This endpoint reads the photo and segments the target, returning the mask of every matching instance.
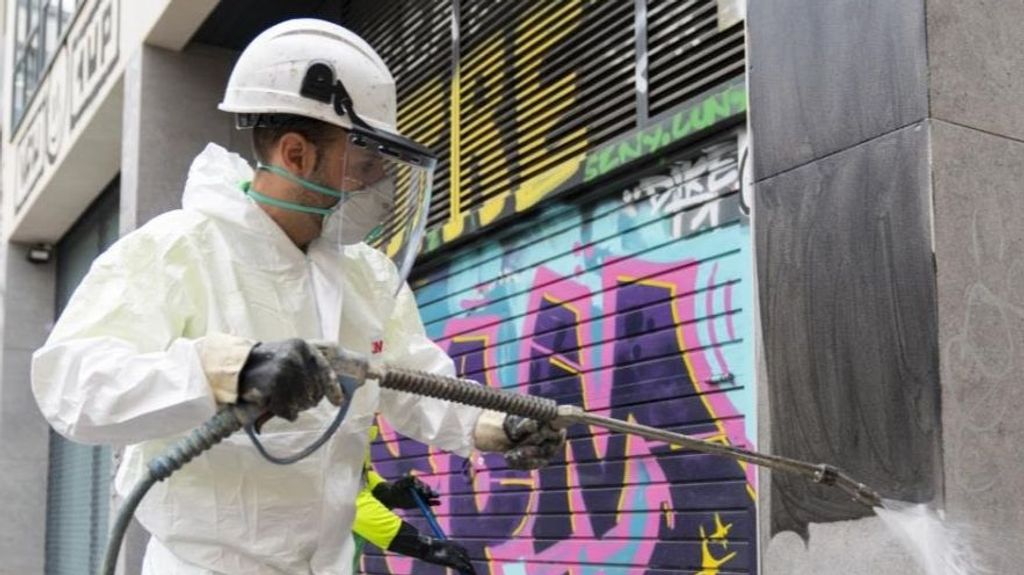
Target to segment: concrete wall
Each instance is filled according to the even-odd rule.
[[[935,224],[939,306],[939,336],[942,352],[941,367],[946,480],[945,507],[952,519],[966,524],[984,545],[980,548],[993,573],[1016,573],[1024,569],[1024,550],[1015,541],[1024,530],[1024,505],[1019,497],[1024,487],[1024,386],[1024,256],[1024,198],[1021,194],[1021,183],[1024,179],[1024,142],[936,120],[933,133]]]
[[[44,342],[54,319],[56,267],[53,262],[35,265],[26,260],[27,247],[17,244],[5,244],[0,257],[5,278],[0,369],[0,460],[0,503],[4,519],[0,524],[0,574],[43,573],[46,521],[49,426],[38,409],[30,387],[30,360],[32,352]]]
[[[926,0],[929,72],[929,98],[932,118],[1011,139],[1024,140],[1024,103],[1019,95],[1024,91],[1024,66],[1020,48],[1024,41],[1024,29],[1020,25],[1024,12],[1021,2],[1004,2],[989,0],[978,2],[965,2],[958,0]]]
[[[1016,542],[1024,528],[1024,504],[1020,504],[1024,463],[1020,345],[1024,345],[1024,230],[1020,183],[1024,177],[1024,102],[1020,101],[1024,6],[1018,2],[965,3],[954,0],[872,3],[854,1],[770,0],[750,3],[750,104],[757,180],[755,222],[768,381],[766,397],[772,451],[796,455],[834,452],[837,463],[854,471],[865,463],[884,462],[904,448],[911,454],[868,474],[887,495],[929,500],[962,526],[961,536],[979,543],[977,565],[998,573],[1020,572],[1024,551]],[[801,493],[777,478],[762,507],[771,516],[762,535],[764,573],[907,573],[916,570],[874,517],[853,520],[856,514],[816,490]],[[865,402],[861,364],[852,360],[866,349],[876,350],[872,370],[917,384],[913,402],[904,405],[890,394]],[[876,243],[875,255],[856,244],[838,254],[822,248],[821,236]],[[824,401],[842,409],[826,422],[792,414]],[[828,323],[841,338],[821,347],[820,336],[792,341]],[[874,419],[903,416],[912,435],[897,434]],[[866,269],[879,270],[879,278],[835,292],[828,285],[851,284]],[[871,415],[851,437],[848,414],[863,417],[865,407]],[[877,316],[881,302],[891,303],[889,313]],[[857,221],[864,236],[847,235]],[[787,272],[793,261],[811,264]],[[877,454],[864,453],[865,445],[875,445]],[[862,314],[844,313],[852,303]],[[796,318],[814,317],[802,326]]]
[[[911,2],[866,4],[858,1],[815,2],[779,0],[751,4],[749,17],[751,122],[755,149],[754,174],[761,315],[767,367],[771,444],[774,452],[804,460],[836,464],[894,497],[916,501],[930,501],[939,490],[939,461],[937,351],[930,237],[930,209],[927,155],[924,8]],[[768,505],[771,535],[792,530],[807,538],[809,522],[850,520],[872,513],[836,491],[815,487],[802,479],[774,476]]]
[[[121,192],[121,234],[134,229],[160,213],[180,207],[181,195],[191,161],[211,141],[248,156],[250,146],[247,134],[234,129],[234,117],[217,109],[236,54],[219,48],[193,44],[182,53],[150,46],[142,46],[131,59],[126,69]]]
[[[1024,426],[1020,414],[1024,409],[1024,386],[1021,381],[1024,334],[1024,238],[1024,201],[1020,193],[1024,172],[1024,103],[1019,96],[1024,86],[1024,61],[1019,48],[1024,42],[1024,30],[1019,26],[1024,10],[1020,2],[987,2],[977,5],[949,0],[927,0],[931,111],[933,118],[933,181],[937,278],[945,463],[945,508],[950,518],[961,523],[977,542],[981,561],[994,573],[1020,572],[1024,563],[1024,549],[1019,544],[1019,534],[1024,532],[1024,507],[1019,496],[1024,488]]]

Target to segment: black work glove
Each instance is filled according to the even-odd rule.
[[[418,507],[411,492],[415,491],[427,504],[432,506],[439,505],[440,501],[439,494],[426,484],[414,476],[409,474],[394,482],[383,482],[374,487],[372,491],[373,496],[384,505],[390,509],[414,509]]]
[[[342,400],[335,373],[321,353],[302,339],[295,338],[281,341],[257,343],[251,350],[239,375],[238,392],[240,400],[261,406],[274,415],[294,422],[301,411],[315,407],[325,395],[337,406]]]
[[[468,553],[464,547],[449,540],[442,540],[420,534],[412,525],[403,521],[398,532],[388,547],[388,551],[419,559],[431,563],[454,569],[463,575],[476,575],[475,569],[470,561]]]
[[[546,466],[551,458],[555,456],[562,450],[566,440],[566,431],[556,429],[548,424],[543,424],[535,420],[514,415],[507,415],[502,426],[506,436],[514,445],[503,454],[510,468],[525,470],[536,469]]]

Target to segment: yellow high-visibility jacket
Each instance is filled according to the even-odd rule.
[[[402,522],[401,518],[384,505],[373,496],[372,491],[376,486],[386,480],[373,469],[368,448],[364,465],[365,484],[356,499],[356,512],[352,530],[357,537],[357,559],[362,546],[359,541],[360,537],[372,543],[383,550],[387,549],[400,528]],[[375,441],[377,434],[377,426],[372,426],[370,430],[370,442]]]

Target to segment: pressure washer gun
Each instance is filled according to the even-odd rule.
[[[333,367],[345,399],[332,423],[314,443],[299,453],[286,457],[269,454],[260,443],[253,424],[266,415],[260,407],[243,403],[226,406],[207,422],[168,448],[166,452],[147,463],[148,473],[133,489],[122,504],[110,535],[101,574],[113,575],[123,535],[136,507],[151,486],[165,479],[197,456],[232,434],[244,428],[261,454],[274,463],[289,464],[308,456],[330,438],[343,420],[356,390],[368,380],[376,380],[380,387],[464,404],[534,419],[560,429],[576,424],[583,424],[658,441],[704,453],[720,455],[775,470],[800,475],[820,484],[837,487],[859,502],[872,508],[881,506],[882,500],[877,492],[828,464],[816,464],[703,440],[656,428],[589,413],[575,405],[559,405],[551,399],[520,394],[481,385],[474,381],[384,365],[370,360],[364,355],[346,350],[338,345],[314,342]]]
[[[381,387],[455,402],[534,419],[560,429],[576,423],[600,427],[615,432],[637,436],[704,453],[720,455],[775,470],[800,475],[820,484],[837,487],[862,504],[873,508],[882,505],[881,496],[868,486],[855,480],[834,466],[827,464],[816,464],[708,441],[661,429],[586,412],[576,405],[559,405],[553,400],[484,386],[475,381],[444,376],[368,362],[365,357],[336,346],[320,347],[337,373],[346,375],[351,378],[376,380]]]

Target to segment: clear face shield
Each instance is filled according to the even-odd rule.
[[[437,159],[430,150],[400,135],[373,127],[356,113],[349,93],[328,62],[312,62],[307,69],[299,91],[300,96],[315,102],[309,116],[338,125],[346,131],[340,190],[332,187],[338,185],[337,174],[330,169],[329,178],[332,184],[301,179],[275,166],[257,165],[261,168],[296,182],[320,196],[315,206],[283,202],[264,196],[252,189],[246,193],[257,201],[324,217],[320,240],[342,246],[363,241],[385,254],[394,262],[402,282],[407,278],[421,245],[431,197],[431,188]],[[264,113],[239,112],[237,116],[238,128],[281,127],[280,121],[287,121],[272,112]],[[329,105],[338,118],[346,119],[342,124],[323,117],[323,104]]]
[[[327,217],[321,237],[326,241],[347,246],[363,241],[387,255],[394,263],[403,281],[407,278],[421,245],[431,198],[431,189],[436,160],[429,151],[401,137],[376,131],[372,133],[358,129],[348,132],[342,170],[342,196],[331,215]]]

